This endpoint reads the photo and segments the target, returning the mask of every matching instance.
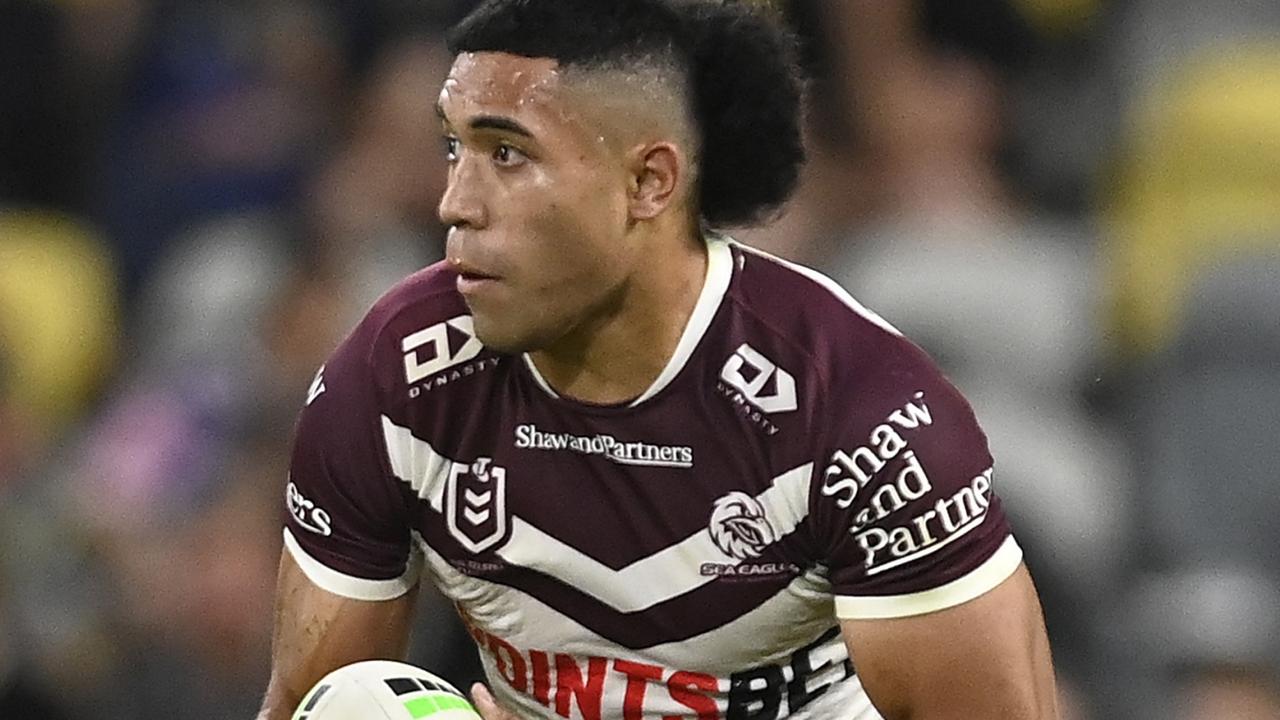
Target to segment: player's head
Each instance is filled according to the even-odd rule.
[[[673,0],[488,0],[454,29],[449,42],[456,59],[438,100],[450,153],[449,185],[440,205],[441,218],[450,228],[448,256],[463,274],[463,287],[480,338],[487,346],[507,352],[538,349],[553,343],[619,301],[639,273],[654,266],[672,238],[695,239],[700,228],[749,224],[783,204],[794,188],[804,156],[800,130],[800,88],[789,37],[771,21],[737,5]],[[486,276],[498,280],[467,284],[466,278]]]

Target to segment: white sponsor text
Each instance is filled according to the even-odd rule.
[[[690,446],[652,444],[640,442],[625,442],[607,434],[584,436],[561,432],[553,433],[543,431],[532,424],[522,424],[515,428],[515,447],[522,449],[547,450],[553,451],[566,450],[588,455],[597,455],[619,464],[645,466],[688,468],[693,467],[693,450]]]
[[[849,451],[836,450],[824,472],[824,480],[821,491],[824,496],[837,497],[836,504],[843,509],[851,506],[858,494],[885,465],[908,449],[908,441],[902,437],[901,431],[912,430],[933,425],[933,417],[921,391],[914,394],[914,401],[890,413],[886,419],[871,431],[868,442]],[[907,458],[909,467],[903,473],[919,467],[913,456]],[[917,470],[922,477],[923,471]]]
[[[332,522],[328,513],[313,502],[302,495],[296,484],[291,481],[286,486],[286,500],[289,511],[300,526],[309,531],[324,536],[332,535]]]
[[[865,555],[864,561],[869,575],[874,575],[911,562],[936,552],[981,525],[986,518],[991,499],[992,469],[988,469],[949,497],[938,500],[931,508],[894,527],[861,530],[857,522],[851,531]],[[894,496],[901,507],[907,500]],[[927,485],[927,479],[921,469],[919,476]]]

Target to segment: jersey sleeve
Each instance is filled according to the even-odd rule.
[[[834,417],[820,473],[811,496],[811,510],[834,590],[836,615],[842,619],[892,618],[923,614],[965,603],[994,588],[1011,575],[1023,559],[994,490],[995,473],[986,438],[969,405],[923,352],[902,340],[903,347],[886,355],[877,368],[831,397]]]
[[[286,491],[284,547],[314,584],[337,595],[362,600],[388,600],[402,595],[416,584],[420,563],[411,546],[409,498],[388,468],[382,430],[378,384],[370,361],[373,339],[364,327],[358,329],[336,350],[315,377],[297,422]]]

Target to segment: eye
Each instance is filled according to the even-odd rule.
[[[515,167],[524,163],[528,158],[523,152],[507,144],[503,143],[498,145],[494,150],[493,155],[493,159],[498,166],[509,167]]]
[[[446,136],[443,140],[445,155],[446,160],[450,163],[456,162],[458,158],[459,142],[456,137]]]

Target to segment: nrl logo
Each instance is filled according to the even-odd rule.
[[[714,505],[708,530],[717,547],[727,555],[742,560],[758,557],[766,547],[777,539],[776,533],[766,517],[764,509],[757,499],[741,491],[734,491],[717,500]]]
[[[496,545],[506,535],[507,519],[505,496],[506,469],[492,464],[491,458],[480,458],[470,464],[454,462],[450,469],[446,493],[446,517],[449,530],[456,540],[473,553],[480,553]]]

